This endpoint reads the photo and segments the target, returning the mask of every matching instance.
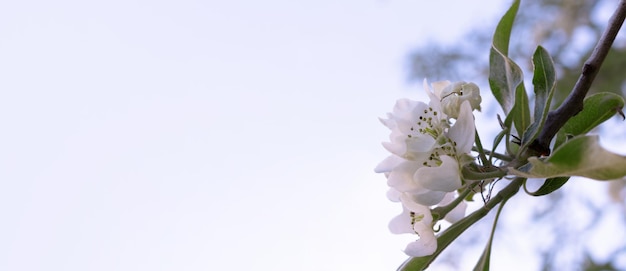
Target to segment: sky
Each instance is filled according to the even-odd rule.
[[[406,82],[408,51],[431,41],[458,42],[470,26],[489,24],[504,10],[502,1],[405,1],[383,0],[353,1],[112,1],[5,1],[0,6],[0,158],[0,270],[394,270],[406,257],[402,251],[408,238],[390,234],[387,228],[388,221],[402,210],[387,200],[385,176],[374,174],[373,169],[387,154],[379,142],[387,140],[388,132],[378,121],[399,97],[423,98],[420,86]]]

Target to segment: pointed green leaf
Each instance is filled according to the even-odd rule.
[[[512,107],[516,87],[522,81],[521,70],[512,60],[508,58],[509,42],[512,28],[519,6],[519,0],[516,0],[498,23],[493,37],[492,46],[490,52],[490,66],[489,83],[493,94],[502,107],[505,114],[509,113]]]
[[[519,148],[519,144],[516,143],[518,142],[511,142],[510,137],[512,128],[509,128],[513,125],[513,121],[517,115],[513,113],[511,113],[505,118],[504,125],[507,128],[501,132],[505,132],[505,144],[506,154],[511,156],[515,156],[518,152]],[[515,106],[512,110],[516,110]]]
[[[524,85],[521,83],[517,86],[516,93],[515,104],[505,119],[504,124],[508,129],[507,132],[507,141],[509,136],[511,133],[511,126],[513,125],[517,131],[517,135],[521,135],[521,131],[524,131],[530,123],[530,118],[528,98],[526,94]],[[518,144],[513,145],[509,142],[507,142],[507,153],[511,155],[516,154],[519,146]]]
[[[475,144],[478,154],[478,156],[481,161],[483,165],[487,166],[491,166],[491,164],[490,160],[488,160],[485,154],[485,152],[481,142],[480,137],[478,133],[478,130],[475,130]]]
[[[511,174],[528,178],[544,178],[574,176],[580,176],[598,180],[608,180],[620,178],[626,176],[626,156],[622,156],[608,151],[603,148],[599,144],[597,135],[590,136],[582,135],[574,138],[561,145],[551,156],[546,159],[542,159],[535,157],[528,158],[529,163],[517,169],[510,169]]]
[[[508,131],[509,130],[505,128],[505,129],[501,131],[495,136],[493,145],[491,151],[492,154],[495,153],[497,148],[501,142],[503,138],[507,135]],[[491,154],[489,157],[489,160],[491,160],[492,156]]]
[[[549,194],[555,191],[561,187],[568,181],[570,177],[556,177],[554,178],[550,178],[546,179],[544,183],[537,191],[533,192],[529,192],[528,194],[534,196],[541,196]]]
[[[528,97],[523,83],[520,83],[516,89],[515,105],[513,109],[510,113],[513,117],[513,122],[520,138],[521,138],[522,134],[530,124],[530,110]]]
[[[522,71],[520,67],[505,55],[494,47],[491,47],[490,60],[489,83],[491,89],[496,99],[500,104],[505,114],[509,113],[513,107],[517,86],[522,82],[523,78]]]
[[[539,46],[534,53],[533,58],[534,72],[533,81],[535,96],[534,121],[525,132],[522,138],[522,143],[525,144],[532,142],[542,128],[549,111],[552,98],[555,88],[556,78],[556,74],[553,62],[549,54],[543,47]]]
[[[585,98],[583,105],[583,110],[573,117],[568,120],[558,134],[555,144],[557,147],[565,141],[566,135],[575,136],[588,133],[591,130],[621,111],[625,103],[623,98],[617,94],[606,92],[600,92]]]
[[[507,12],[503,16],[500,20],[496,28],[493,38],[493,46],[505,56],[508,56],[508,52],[510,36],[513,25],[517,12],[519,8],[520,0],[515,0]]]
[[[498,219],[501,212],[508,199],[504,199],[500,205],[496,214],[493,224],[491,233],[485,249],[482,254],[480,259],[474,269],[474,271],[489,271],[490,267],[490,257],[491,249]]]

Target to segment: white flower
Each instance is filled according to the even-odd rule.
[[[420,238],[406,247],[405,252],[411,256],[423,256],[432,254],[436,250],[437,244],[433,229],[433,220],[430,210],[430,206],[447,204],[453,200],[455,191],[463,186],[461,167],[468,161],[469,153],[474,142],[475,128],[472,107],[479,108],[480,98],[474,84],[462,82],[452,84],[446,81],[433,83],[434,93],[424,81],[424,87],[430,99],[428,104],[407,99],[398,100],[392,111],[381,122],[391,130],[390,141],[382,144],[391,154],[374,169],[377,173],[385,173],[390,191],[386,194],[391,201],[402,203],[404,212],[392,220],[389,226],[391,232],[417,234]],[[466,204],[462,202],[451,212],[446,215],[446,220],[455,221],[464,216]]]
[[[418,180],[425,188],[435,191],[451,192],[461,188],[462,184],[458,162],[454,158],[444,155],[439,157],[441,164],[435,167],[423,167],[418,169],[415,173],[414,178]]]
[[[413,203],[412,201],[406,201],[407,205],[403,205],[403,212],[389,222],[389,228],[391,232],[396,234],[407,233],[412,233],[416,234],[421,238],[408,244],[404,251],[407,255],[415,257],[430,255],[435,252],[437,245],[437,241],[432,226],[433,221],[431,213],[428,207]]]
[[[477,85],[473,83],[459,82],[451,83],[448,81],[443,81],[433,85],[435,89],[435,94],[442,99],[441,100],[443,110],[449,117],[456,118],[459,114],[460,104],[465,101],[469,101],[472,108],[480,111],[480,104],[482,100],[481,98],[479,89]]]
[[[445,120],[445,116],[441,115],[440,110],[437,111],[428,105],[422,102],[413,101],[406,99],[399,99],[393,109],[393,112],[388,114],[388,119],[381,119],[381,122],[391,130],[390,138],[390,142],[384,142],[383,146],[391,153],[409,160],[424,160],[435,145],[438,134],[444,132],[442,125],[446,125]]]
[[[429,104],[405,99],[399,100],[394,107],[393,112],[388,114],[387,118],[380,121],[391,130],[390,142],[384,142],[383,146],[393,154],[383,161],[376,167],[375,172],[386,173],[388,180],[388,185],[399,192],[408,194],[415,202],[425,205],[434,205],[440,202],[445,194],[460,189],[462,185],[460,169],[473,144],[475,129],[471,106],[467,101],[459,105],[457,118],[452,127],[446,115],[442,112],[440,98],[428,88],[425,82],[425,89],[431,100]],[[434,83],[439,88],[443,83]]]
[[[414,227],[415,231],[421,237],[415,241],[408,244],[404,252],[408,255],[414,257],[419,257],[431,255],[436,251],[437,245],[437,240],[432,229],[432,226],[421,223],[416,223]]]
[[[393,193],[391,189],[389,193],[397,197],[395,201],[401,201],[403,204],[403,212],[399,215],[395,217],[390,221],[389,226],[390,231],[395,234],[417,234],[419,239],[408,244],[404,251],[408,255],[414,257],[418,257],[430,255],[436,251],[437,247],[437,240],[433,228],[433,220],[432,215],[428,207],[417,203],[408,198],[406,194]],[[445,219],[450,222],[453,223],[464,217],[467,206],[466,202],[462,202],[446,215]],[[454,193],[447,193],[439,205],[443,206],[450,203],[455,198]]]

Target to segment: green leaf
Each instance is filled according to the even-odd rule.
[[[496,148],[498,147],[502,140],[507,134],[508,133],[508,129],[506,127],[505,129],[501,131],[495,136],[493,145],[491,151],[492,154],[496,152]],[[489,159],[491,162],[492,156],[490,154]]]
[[[480,259],[474,269],[474,271],[489,271],[490,267],[490,255],[494,236],[498,219],[501,212],[505,204],[508,200],[509,199],[504,199],[500,205],[496,214],[493,224],[491,233],[485,249],[482,254]]]
[[[500,104],[505,114],[509,113],[513,107],[515,91],[518,85],[522,82],[523,78],[522,71],[520,67],[505,55],[492,46],[490,54],[490,60],[489,83],[491,89],[496,99]]]
[[[527,94],[523,83],[521,83],[517,86],[516,91],[515,104],[510,114],[513,116],[513,122],[520,138],[522,134],[530,124],[530,115],[529,102]]]
[[[488,160],[485,154],[485,152],[481,142],[480,137],[478,133],[478,130],[475,130],[475,145],[478,153],[478,157],[479,157],[483,165],[487,166],[491,166],[491,164],[490,160]]]
[[[597,135],[590,136],[584,135],[580,135],[570,140],[563,144],[547,159],[543,158],[531,157],[528,159],[529,163],[517,169],[509,169],[510,172],[518,176],[529,178],[545,178],[575,176],[580,176],[598,180],[610,180],[620,178],[626,176],[626,157],[607,151],[599,145],[599,140]]]
[[[516,0],[498,23],[493,37],[492,46],[490,52],[490,62],[489,83],[493,94],[502,107],[505,114],[509,113],[514,103],[513,100],[517,86],[522,80],[522,73],[520,68],[512,60],[508,58],[509,42],[512,28],[519,6],[520,1]]]
[[[573,117],[568,120],[559,132],[554,146],[557,147],[563,143],[567,136],[576,136],[587,133],[616,114],[616,113],[620,113],[625,103],[623,98],[617,94],[606,92],[601,92],[590,96],[585,99],[583,105],[583,110]]]
[[[554,148],[558,148],[565,141],[567,136],[576,136],[587,133],[597,126],[611,117],[617,112],[619,112],[624,105],[624,100],[621,96],[611,93],[604,92],[595,94],[588,97],[584,100],[583,110],[567,122],[557,135]],[[549,194],[555,191],[564,185],[569,179],[569,177],[556,177],[547,179],[541,187],[537,191],[527,193],[533,196],[541,196]]]
[[[508,51],[510,36],[513,25],[517,12],[519,8],[520,0],[515,0],[507,12],[503,16],[500,20],[496,28],[493,38],[493,47],[500,51],[504,56],[508,56]]]
[[[516,144],[514,145],[508,142],[508,137],[510,134],[512,124],[514,125],[518,135],[521,135],[522,131],[524,131],[530,122],[529,104],[525,89],[523,83],[520,83],[516,89],[516,93],[515,104],[505,119],[504,124],[508,129],[507,131],[507,153],[511,155],[516,154],[518,149],[519,145]]]
[[[504,125],[506,128],[502,131],[505,132],[505,145],[506,153],[511,156],[513,156],[517,154],[519,149],[519,146],[516,141],[516,143],[511,142],[510,137],[511,131],[512,129],[510,128],[516,115],[512,113],[505,118]],[[516,110],[515,108],[512,110]]]
[[[552,59],[548,53],[543,47],[539,46],[536,50],[533,56],[534,74],[533,81],[535,96],[534,121],[524,133],[522,140],[523,145],[530,143],[537,135],[541,130],[547,117],[555,88],[556,80],[556,73]]]
[[[561,187],[568,181],[570,177],[557,177],[553,178],[550,178],[546,179],[544,183],[537,191],[533,192],[529,192],[527,191],[528,194],[534,196],[541,196],[549,194],[555,191]]]

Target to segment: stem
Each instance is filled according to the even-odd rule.
[[[438,215],[440,219],[442,219],[452,210],[472,192],[475,187],[479,184],[478,182],[474,182],[474,183],[468,185],[465,190],[458,195],[453,201],[448,204],[444,206],[437,207],[432,209],[431,212]]]
[[[462,168],[461,172],[462,172],[463,179],[468,180],[479,180],[499,178],[506,176],[508,172],[505,168],[501,168],[492,166],[486,167],[480,167],[487,171],[480,171],[472,170],[472,168],[467,166]]]
[[[503,161],[507,161],[508,162],[513,160],[514,158],[507,155],[496,152],[493,152],[488,150],[484,150],[485,154],[490,155],[490,156]],[[479,152],[478,151],[478,149],[474,148],[471,150]]]
[[[507,200],[517,193],[524,182],[526,178],[518,178],[520,177],[514,179],[511,183],[501,190],[485,204],[482,208],[476,211],[484,210],[485,214],[487,213],[499,203]]]
[[[544,127],[536,139],[531,144],[529,148],[538,153],[549,154],[550,150],[549,146],[552,139],[565,123],[572,117],[583,109],[583,101],[590,88],[592,83],[595,78],[619,31],[626,17],[626,0],[621,0],[615,12],[610,19],[607,27],[602,35],[588,60],[583,65],[582,72],[571,93],[561,105],[555,110],[550,112],[547,117]]]
[[[489,161],[485,155],[486,152],[483,147],[478,133],[476,129],[475,131],[475,137],[476,149],[481,160],[483,165],[487,166],[491,166],[491,162]]]

